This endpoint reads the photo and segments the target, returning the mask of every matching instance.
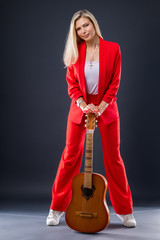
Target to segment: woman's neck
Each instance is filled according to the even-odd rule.
[[[99,37],[100,36],[96,35],[89,41],[86,41],[86,45],[88,49],[91,48],[96,48],[97,44],[99,45]]]

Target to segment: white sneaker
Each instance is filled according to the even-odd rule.
[[[58,211],[50,209],[49,214],[46,220],[46,224],[49,226],[58,225],[59,223],[59,221],[61,217],[64,213],[63,211]]]
[[[117,215],[122,221],[124,226],[129,227],[136,227],[136,221],[133,215],[133,214],[119,215],[118,213]]]

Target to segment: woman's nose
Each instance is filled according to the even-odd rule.
[[[82,33],[83,35],[87,32],[86,31],[83,27],[82,29]]]

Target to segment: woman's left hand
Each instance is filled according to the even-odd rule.
[[[97,117],[101,115],[105,110],[108,106],[110,104],[106,103],[108,102],[102,101],[98,107],[98,111],[96,115],[97,115]]]

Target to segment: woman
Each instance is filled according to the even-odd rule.
[[[82,159],[86,129],[85,126],[85,113],[90,112],[96,114],[102,141],[103,156],[110,198],[113,207],[117,215],[122,221],[124,226],[129,227],[136,227],[136,222],[133,213],[132,198],[126,175],[124,164],[120,154],[120,121],[118,109],[116,101],[116,95],[119,87],[121,71],[121,54],[119,44],[103,40],[97,21],[89,11],[82,10],[75,13],[71,21],[69,33],[64,52],[64,62],[67,69],[66,79],[68,84],[68,93],[72,100],[67,123],[66,140],[66,145],[62,155],[55,180],[53,185],[52,194],[52,200],[48,217],[46,221],[47,225],[55,225],[59,224],[59,220],[66,209],[71,199],[72,194],[71,189],[71,181],[74,176],[79,173]]]

